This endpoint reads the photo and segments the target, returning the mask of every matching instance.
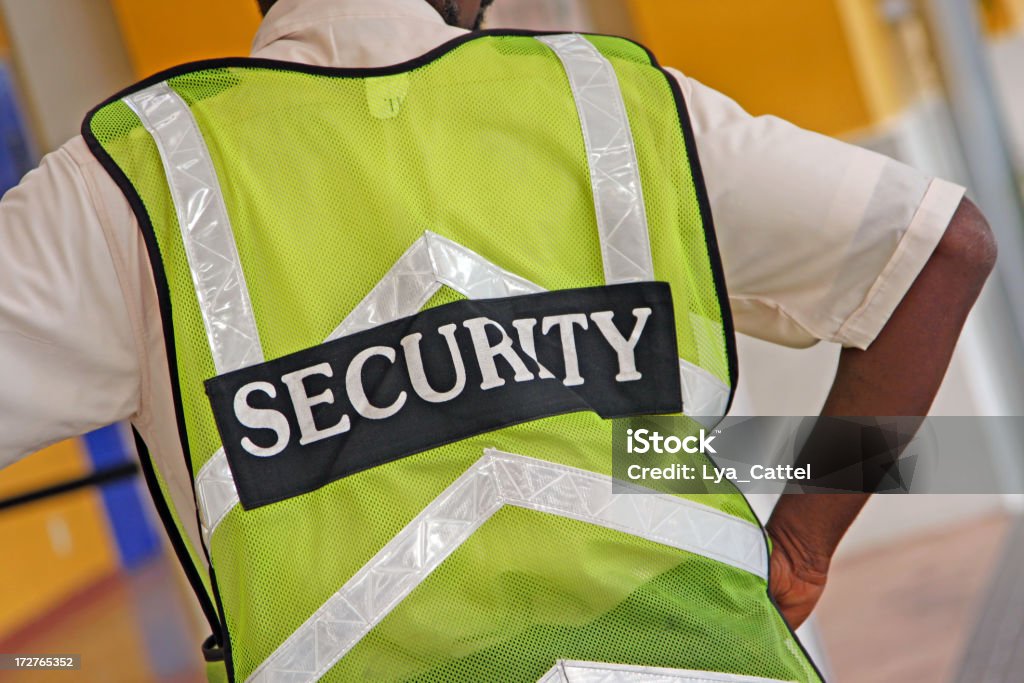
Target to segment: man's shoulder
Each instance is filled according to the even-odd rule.
[[[89,149],[88,145],[82,135],[77,135],[62,145],[57,151],[60,153],[66,154],[69,159],[81,169],[97,169],[102,170],[98,160]]]

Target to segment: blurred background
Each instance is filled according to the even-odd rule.
[[[492,27],[580,30],[627,35],[651,47],[661,61],[733,97],[751,113],[777,115],[807,128],[868,147],[967,186],[991,221],[1000,243],[999,267],[970,321],[933,415],[1024,415],[1024,216],[1020,194],[1024,175],[1024,0],[789,0],[782,2],[682,0],[498,0],[487,22]],[[199,644],[207,634],[138,475],[128,431],[118,424],[75,441],[59,444],[0,472],[0,652],[82,654],[91,681],[203,681]],[[840,683],[1024,681],[1024,527],[1018,524],[1024,480],[1019,434],[996,429],[985,436],[1006,486],[1004,495],[875,497],[851,532],[838,557],[823,604],[802,635],[829,679]],[[246,54],[259,21],[255,0],[0,0],[0,192],[10,187],[45,154],[76,134],[86,111],[110,94],[151,73],[193,59]],[[742,381],[734,415],[809,415],[817,413],[831,379],[839,349],[826,344],[795,352],[741,337]],[[59,676],[41,672],[19,675],[17,680],[48,680]],[[0,682],[14,679],[10,672],[0,672]]]

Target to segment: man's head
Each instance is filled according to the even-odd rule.
[[[448,24],[468,29],[479,29],[481,25],[487,8],[492,4],[494,0],[425,0],[439,12]],[[265,15],[278,0],[258,0],[261,12]]]

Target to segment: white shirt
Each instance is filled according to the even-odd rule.
[[[179,443],[156,291],[143,239],[127,201],[79,136],[51,154],[0,202],[0,467],[57,441],[129,418],[148,443],[194,546],[200,547],[189,475]],[[865,349],[876,337],[930,255],[962,198],[963,189],[871,152],[802,130],[774,117],[751,117],[729,98],[673,71],[679,80],[692,122],[707,186],[737,331],[789,346],[807,346],[824,339]],[[425,0],[280,0],[262,24],[253,44],[253,56],[337,67],[377,67],[410,60],[464,32],[446,25]]]

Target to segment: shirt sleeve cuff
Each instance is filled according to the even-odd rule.
[[[965,189],[959,185],[937,178],[932,180],[917,210],[891,258],[861,304],[847,319],[837,333],[835,340],[844,346],[865,349],[872,343],[885,325],[927,262],[950,222],[964,195]]]

